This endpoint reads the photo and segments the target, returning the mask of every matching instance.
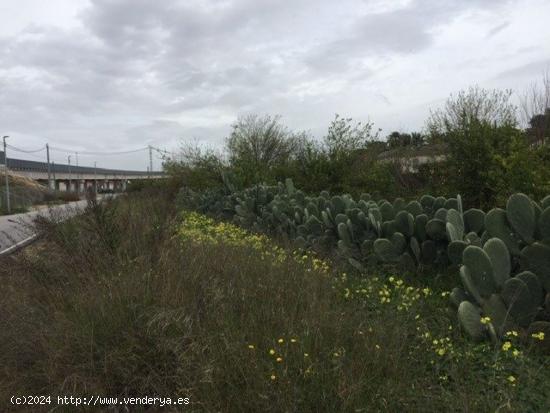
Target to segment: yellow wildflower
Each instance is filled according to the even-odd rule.
[[[283,338],[279,338],[277,342],[280,344],[284,343],[284,339]]]
[[[281,357],[277,357],[276,360],[278,362],[282,362],[283,360],[283,358]]]
[[[254,345],[250,344],[248,346],[249,349],[253,349],[256,347]]]
[[[502,350],[504,351],[508,351],[512,346],[512,345],[510,341],[506,341],[502,346]]]
[[[269,352],[270,355],[274,355],[275,354],[275,350],[274,349],[270,349]]]
[[[539,332],[537,333],[530,334],[532,335],[530,336],[541,341],[543,341],[545,337],[545,333],[543,332]]]
[[[482,317],[480,321],[481,321],[482,324],[487,324],[491,322],[491,318],[489,317]]]

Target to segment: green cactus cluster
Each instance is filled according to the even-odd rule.
[[[478,245],[484,228],[484,213],[477,210],[469,210],[463,213],[460,197],[447,199],[424,194],[418,201],[407,202],[400,197],[391,202],[385,199],[374,199],[370,194],[364,193],[356,200],[347,194],[332,196],[325,190],[317,196],[308,196],[294,187],[290,179],[275,186],[258,185],[238,192],[230,190],[218,195],[221,200],[212,203],[212,196],[206,196],[202,208],[195,208],[202,212],[220,214],[227,218],[227,211],[233,209],[231,216],[235,223],[249,229],[279,236],[295,241],[298,245],[307,248],[320,244],[327,248],[335,248],[358,268],[369,262],[376,261],[397,264],[411,270],[426,265],[446,266],[452,263],[459,264],[462,250],[470,244]]]
[[[460,274],[462,288],[455,288],[450,295],[451,301],[458,309],[458,317],[463,329],[477,341],[488,337],[497,342],[508,330],[519,330],[526,333],[537,328],[541,331],[548,331],[550,327],[550,230],[550,197],[546,198],[539,204],[523,194],[519,193],[509,197],[505,210],[496,208],[486,214],[484,220],[485,231],[479,242],[468,245],[462,251]],[[476,212],[477,217],[471,216],[467,218],[476,228],[480,228],[480,214]]]
[[[356,200],[347,194],[334,196],[323,190],[318,196],[309,196],[295,188],[291,180],[273,186],[259,185],[240,191],[228,190],[201,194],[193,207],[204,213],[212,213],[225,218],[231,217],[236,224],[252,230],[278,236],[295,242],[297,246],[305,248],[321,246],[328,250],[335,249],[355,267],[361,270],[366,264],[374,261],[398,265],[410,270],[419,269],[426,265],[457,266],[462,286],[453,290],[449,298],[458,310],[458,318],[465,331],[475,339],[491,338],[496,341],[509,329],[531,330],[535,327],[548,330],[550,326],[550,195],[538,203],[522,193],[510,196],[505,209],[495,208],[487,213],[478,209],[463,210],[461,197],[448,198],[425,195],[416,201],[376,199],[367,193],[363,194]]]

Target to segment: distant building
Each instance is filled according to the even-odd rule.
[[[424,164],[445,161],[447,156],[447,148],[445,144],[432,144],[434,145],[412,146],[408,146],[385,151],[379,154],[377,158],[379,162],[399,164],[402,172],[418,172],[419,167]]]

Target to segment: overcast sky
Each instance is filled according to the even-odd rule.
[[[52,146],[82,151],[122,151],[152,144],[169,150],[176,149],[180,140],[196,140],[202,144],[220,147],[237,117],[246,113],[279,114],[289,127],[322,137],[335,113],[365,121],[370,119],[385,132],[421,130],[430,108],[437,108],[449,94],[474,84],[490,88],[510,88],[519,91],[538,79],[550,65],[550,1],[546,0],[423,0],[401,1],[353,0],[235,0],[217,1],[183,0],[1,0],[0,11],[0,135],[9,135],[11,145],[34,150],[49,141]],[[146,153],[129,156],[81,156],[81,165],[97,160],[99,166],[147,168]],[[54,152],[57,163],[66,160],[67,153]],[[38,152],[27,159],[43,156]]]

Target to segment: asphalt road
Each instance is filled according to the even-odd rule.
[[[56,218],[73,216],[83,210],[87,203],[86,199],[65,204],[48,207],[44,207],[40,209],[26,213],[0,216],[0,255],[14,248],[19,244],[31,239],[36,235],[33,229],[33,220],[39,216],[52,217]]]

